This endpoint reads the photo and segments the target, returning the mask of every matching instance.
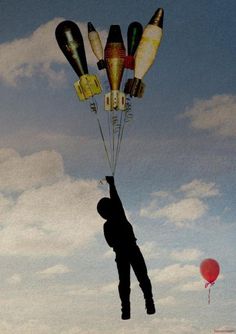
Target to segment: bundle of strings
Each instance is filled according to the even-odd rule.
[[[90,103],[90,110],[95,114],[97,121],[99,130],[103,145],[105,153],[112,175],[114,176],[116,169],[119,156],[124,133],[125,125],[132,120],[133,117],[132,112],[131,99],[127,97],[126,100],[126,109],[123,111],[118,110],[114,110],[106,112],[107,116],[107,137],[105,134],[104,127],[102,127],[102,123],[99,116],[99,111],[98,104],[95,98],[93,97]]]

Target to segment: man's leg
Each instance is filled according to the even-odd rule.
[[[147,269],[143,256],[138,246],[135,246],[132,251],[131,254],[131,264],[137,278],[139,282],[139,284],[143,292],[145,300],[147,312],[149,314],[153,314],[155,313],[155,309],[152,292],[152,288],[150,280],[148,276]]]
[[[116,256],[116,260],[119,278],[119,282],[118,289],[121,302],[122,319],[125,320],[130,318],[130,263],[125,254],[117,254]]]

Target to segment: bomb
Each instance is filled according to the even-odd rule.
[[[121,110],[125,110],[126,106],[126,101],[125,94],[119,90],[123,74],[125,62],[125,52],[126,52],[121,32],[119,25],[111,25],[110,28],[105,49],[104,56],[106,64],[106,69],[109,82],[111,90],[109,93],[105,94],[105,110],[109,111],[118,109]]]
[[[78,96],[81,101],[83,101],[97,94],[100,94],[102,90],[101,85],[98,78],[94,75],[89,74],[88,71],[87,61],[84,46],[83,38],[79,28],[73,21],[62,21],[57,27],[55,33],[58,44],[61,50],[76,73],[80,79],[73,84],[75,88]]]
[[[106,66],[106,64],[103,58],[103,49],[101,41],[99,34],[96,30],[91,22],[88,22],[88,37],[92,50],[94,54],[98,60],[97,65],[99,70],[101,70],[105,68]]]
[[[125,68],[133,70],[134,68],[135,62],[134,57],[136,50],[138,46],[143,32],[143,28],[141,24],[138,22],[131,22],[128,28],[127,35],[127,48],[128,54],[125,58]]]
[[[155,59],[162,38],[163,28],[163,24],[164,10],[160,7],[154,14],[148,24],[144,29],[142,36],[136,51],[135,55],[134,78],[128,80],[125,86],[125,93],[131,95],[129,96],[142,97],[143,95],[145,86],[142,80],[145,75],[152,65]]]

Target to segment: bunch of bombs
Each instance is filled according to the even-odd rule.
[[[139,22],[133,22],[128,26],[127,37],[127,54],[122,36],[120,25],[111,25],[109,31],[105,47],[103,48],[100,36],[90,21],[88,24],[88,38],[92,50],[98,61],[97,64],[99,70],[105,70],[107,75],[110,87],[110,91],[104,95],[104,108],[106,111],[119,110],[126,110],[126,96],[142,98],[144,92],[145,86],[143,78],[154,62],[162,38],[164,9],[158,8],[153,15],[147,25],[143,28]],[[83,38],[80,30],[77,24],[72,21],[67,20],[62,22],[57,26],[55,34],[59,47],[80,79],[73,84],[80,100],[84,101],[102,92],[102,86],[97,76],[89,73]],[[133,71],[133,78],[128,79],[124,86],[124,92],[120,88],[125,68]]]

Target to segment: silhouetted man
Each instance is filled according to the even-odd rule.
[[[105,219],[107,220],[104,225],[104,236],[109,246],[112,247],[116,255],[116,260],[119,277],[119,283],[118,288],[121,301],[121,307],[122,314],[121,316],[123,320],[130,318],[130,266],[132,266],[144,295],[147,313],[148,314],[155,314],[155,308],[152,293],[151,283],[147,273],[147,270],[144,259],[140,250],[136,243],[136,239],[131,225],[127,220],[123,206],[116,189],[114,182],[114,178],[111,176],[107,176],[106,179],[109,185],[110,191],[110,198],[103,197],[98,203],[97,208],[98,213]]]

